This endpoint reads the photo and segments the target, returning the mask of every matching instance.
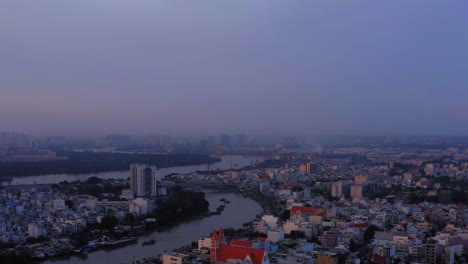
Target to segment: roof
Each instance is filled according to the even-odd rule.
[[[353,227],[363,229],[367,229],[370,225],[367,223],[358,223],[360,224],[355,224],[350,227]]]
[[[375,255],[374,260],[373,262],[377,264],[386,264],[387,262],[387,258],[385,257],[380,256],[376,256]]]
[[[383,240],[393,240],[394,234],[389,232],[380,231],[376,231],[374,235],[375,240],[376,239]]]
[[[258,237],[257,239],[262,242],[265,243],[267,239],[267,237]]]
[[[325,211],[323,208],[319,207],[312,207],[296,206],[292,206],[291,210],[290,208],[290,213],[293,214],[301,214],[317,216],[323,216],[325,215]]]
[[[265,255],[265,250],[246,247],[226,245],[223,245],[220,249],[219,254],[217,258],[217,261],[224,262],[228,262],[229,259],[245,260],[248,256],[251,259],[253,264],[261,264]]]
[[[241,240],[232,240],[230,244],[231,246],[244,247],[252,247],[254,243],[253,241]]]

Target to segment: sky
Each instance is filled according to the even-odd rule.
[[[412,0],[205,0],[201,1],[177,0],[40,0],[5,0],[0,2],[0,130],[37,134],[81,135],[127,133],[299,133],[303,134],[352,133],[468,134],[468,1]]]

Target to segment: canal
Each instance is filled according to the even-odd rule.
[[[138,260],[148,257],[156,257],[166,250],[170,251],[197,240],[201,236],[209,235],[213,229],[222,227],[225,228],[241,228],[243,223],[251,221],[256,215],[261,213],[262,209],[256,201],[246,198],[237,193],[231,192],[224,192],[208,189],[203,189],[206,195],[206,199],[210,202],[210,211],[215,211],[219,204],[225,204],[219,201],[222,197],[232,202],[227,205],[221,215],[215,215],[207,218],[191,220],[180,224],[164,231],[156,231],[150,234],[138,237],[138,243],[119,248],[112,250],[101,250],[93,252],[84,257],[71,256],[65,259],[52,259],[44,263],[51,264],[110,264],[131,263],[133,259]],[[145,241],[153,239],[157,242],[152,245],[142,246],[141,243]]]
[[[138,243],[114,249],[106,250],[101,250],[90,253],[86,256],[72,256],[60,259],[58,258],[46,261],[47,264],[108,264],[130,263],[134,260],[140,260],[147,257],[156,257],[166,250],[170,251],[197,240],[201,236],[206,236],[216,228],[241,228],[242,224],[253,220],[257,214],[262,212],[261,206],[255,201],[244,197],[236,192],[224,191],[219,191],[211,189],[199,189],[206,193],[206,198],[210,203],[210,211],[215,211],[218,206],[223,203],[219,201],[222,197],[232,202],[225,206],[225,209],[221,215],[215,215],[207,218],[190,220],[179,224],[171,228],[164,231],[156,231],[149,234],[138,237]],[[1,183],[5,185],[28,184],[51,184],[63,181],[72,181],[79,180],[84,181],[90,177],[95,176],[105,179],[121,179],[129,177],[129,170],[111,172],[73,175],[71,174],[59,174],[23,177],[13,177],[7,181]],[[230,155],[231,156],[224,156],[221,161],[210,165],[211,169],[220,169],[241,168],[253,164],[261,158]],[[163,168],[158,170],[157,174],[160,179],[166,175],[173,173],[177,173],[184,174],[207,169],[206,164],[195,166],[186,166]],[[157,242],[152,245],[141,246],[142,242],[153,239]]]

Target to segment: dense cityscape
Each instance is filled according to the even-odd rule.
[[[468,264],[468,1],[414,0],[65,0],[0,0],[0,264]]]
[[[146,246],[156,244],[158,232],[188,222],[217,217],[236,202],[221,197],[217,208],[211,208],[203,193],[210,189],[223,193],[234,193],[261,205],[262,213],[247,216],[250,220],[237,229],[217,221],[212,231],[204,236],[190,238],[193,242],[187,245],[180,243],[177,248],[163,248],[164,252],[145,258],[134,257],[128,262],[173,264],[192,263],[225,263],[280,264],[301,263],[305,264],[340,263],[466,263],[468,240],[468,184],[468,142],[464,137],[412,137],[402,136],[310,138],[277,138],[278,144],[255,143],[255,138],[244,135],[234,137],[227,134],[192,139],[183,143],[184,138],[136,144],[132,136],[107,136],[105,143],[100,139],[86,142],[63,138],[60,143],[44,146],[39,138],[15,133],[3,133],[1,137],[2,163],[15,164],[35,163],[37,167],[44,162],[54,164],[68,161],[68,157],[54,155],[67,152],[114,153],[124,148],[127,156],[138,155],[142,150],[171,156],[199,151],[213,159],[206,163],[199,162],[202,169],[179,173],[158,174],[158,160],[130,164],[126,172],[127,177],[104,179],[85,173],[82,180],[24,184],[2,181],[0,201],[0,255],[3,263],[31,263],[91,254],[101,250],[120,250],[129,245]],[[249,161],[241,165],[230,162],[224,168],[215,167],[216,162],[236,155]],[[155,239],[142,240],[141,235],[156,233]],[[157,247],[164,247],[164,241],[157,241]]]

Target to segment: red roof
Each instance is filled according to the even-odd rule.
[[[355,224],[350,227],[352,227],[364,229],[367,229],[370,225],[366,223],[362,223],[358,224]]]
[[[387,262],[387,258],[385,257],[380,256],[376,256],[375,255],[374,260],[373,262],[377,264],[386,264]]]
[[[231,246],[246,247],[252,247],[254,243],[253,241],[241,240],[232,240],[230,244]]]
[[[257,239],[264,243],[266,242],[267,238],[268,237],[258,237]]]
[[[265,255],[265,250],[246,247],[235,246],[227,245],[223,245],[220,250],[219,254],[216,260],[222,262],[226,262],[230,259],[244,260],[248,257],[251,259],[253,264],[261,264]]]
[[[310,207],[298,206],[294,206],[290,209],[290,213],[291,215],[296,214],[302,214],[316,216],[323,216],[325,215],[325,211],[323,208],[319,207]]]

